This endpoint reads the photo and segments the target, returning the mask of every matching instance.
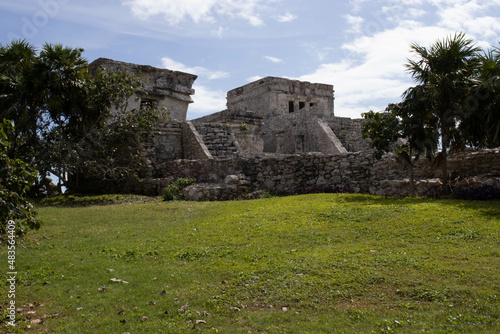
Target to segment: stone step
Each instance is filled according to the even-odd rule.
[[[205,123],[201,124],[195,124],[195,128],[201,136],[207,148],[215,159],[220,159],[233,158],[238,156],[238,149],[236,146],[229,126],[222,124],[210,124]]]

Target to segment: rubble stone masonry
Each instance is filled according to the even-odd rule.
[[[236,175],[247,181],[252,190],[268,190],[276,193],[291,194],[324,189],[342,189],[352,192],[401,197],[410,195],[409,184],[409,171],[396,162],[391,154],[378,161],[369,153],[356,152],[337,155],[325,155],[318,153],[313,153],[267,157],[201,160],[176,160],[152,166],[145,172],[143,181],[135,185],[137,192],[152,195],[160,194],[163,188],[181,177],[195,177],[199,183],[221,183],[228,175]],[[449,156],[450,177],[455,180],[476,177],[494,180],[493,184],[500,187],[500,149],[492,150],[469,151]],[[438,180],[440,170],[425,160],[420,160],[415,170],[415,178],[418,182],[418,196],[432,195],[440,184]]]

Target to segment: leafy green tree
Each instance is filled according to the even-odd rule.
[[[8,152],[11,159],[15,156],[32,162],[35,149],[39,142],[39,125],[38,123],[41,118],[41,107],[43,104],[43,86],[40,79],[39,62],[35,47],[24,41],[14,41],[5,46],[0,46],[0,119],[8,119],[13,121],[16,125],[14,132],[10,134],[9,139],[11,143]]]
[[[136,162],[140,149],[139,144],[131,145],[132,142],[136,143],[136,138],[140,133],[132,133],[138,129],[138,124],[132,121],[143,121],[149,124],[151,116],[144,110],[128,110],[128,101],[140,84],[138,79],[124,72],[112,72],[101,70],[91,74],[86,69],[84,73],[84,80],[76,91],[75,95],[78,99],[69,98],[67,106],[60,111],[56,111],[55,115],[63,115],[62,121],[57,123],[53,122],[51,128],[44,133],[42,144],[45,148],[43,159],[51,170],[66,187],[75,186],[75,182],[69,182],[68,175],[74,173],[78,176],[72,180],[79,179],[83,173],[90,173],[86,178],[97,175],[97,170],[107,172],[102,174],[106,179],[111,175],[123,174],[126,169]],[[117,115],[111,115],[110,111],[113,106],[117,111]],[[143,127],[141,133],[148,132],[151,128]],[[81,168],[84,166],[94,166],[90,168]],[[124,116],[128,122],[124,125]],[[124,114],[130,115],[127,119]],[[127,158],[133,159],[127,162]]]
[[[377,115],[371,112],[364,116],[370,121],[365,125],[364,134],[371,139],[377,157],[388,151],[397,138],[406,138],[405,144],[398,147],[398,159],[411,167],[423,152],[428,158],[441,146],[436,160],[441,164],[441,178],[446,188],[449,180],[448,171],[448,151],[462,149],[467,146],[478,147],[500,147],[500,49],[496,48],[484,52],[462,33],[458,33],[453,36],[437,41],[428,48],[413,44],[412,51],[415,56],[406,65],[408,71],[418,84],[405,92],[401,103],[389,105],[384,115]]]
[[[0,126],[0,238],[5,236],[8,232],[7,225],[9,221],[14,221],[16,226],[15,233],[21,236],[25,234],[27,229],[38,229],[41,223],[36,218],[36,213],[32,205],[26,198],[27,193],[37,178],[37,172],[33,170],[24,162],[19,159],[11,159],[7,154],[10,146],[13,143],[8,142],[8,138],[14,131],[14,127],[11,121],[4,119]]]
[[[38,171],[41,177],[37,182],[39,187],[43,185],[48,188],[48,175],[55,174],[59,181],[58,187],[60,192],[63,185],[68,186],[68,173],[76,173],[76,179],[99,176],[106,179],[112,176],[124,175],[126,170],[135,173],[139,164],[141,143],[139,136],[151,134],[153,123],[165,117],[165,113],[157,108],[153,110],[130,111],[128,107],[128,100],[140,86],[140,80],[124,72],[110,72],[106,70],[100,70],[90,73],[87,61],[82,56],[83,49],[68,48],[61,45],[44,44],[40,52],[26,41],[14,41],[0,48],[0,117],[12,120],[17,128],[11,135],[8,155],[12,158],[20,158],[26,161]],[[118,115],[110,115],[111,108],[118,110]]]
[[[486,147],[491,148],[500,146],[500,49],[496,48],[486,51],[479,56],[480,66],[477,75],[476,83],[468,99],[469,117],[461,124],[460,128],[466,133],[469,144],[476,147]]]
[[[13,144],[9,151],[9,156],[23,159],[38,170],[43,180],[50,172],[60,177],[61,173],[62,158],[52,156],[53,160],[48,160],[47,152],[57,150],[58,144],[62,142],[69,134],[66,129],[73,119],[78,118],[81,114],[79,106],[84,102],[81,87],[85,85],[86,73],[86,62],[81,55],[82,50],[63,47],[59,45],[45,44],[39,54],[36,48],[25,41],[21,40],[0,47],[0,68],[2,75],[0,81],[0,117],[12,120],[16,126],[16,130],[11,139]],[[52,142],[47,145],[48,138],[52,138]],[[57,132],[57,137],[50,133]]]
[[[376,113],[371,111],[362,115],[367,121],[363,126],[363,137],[371,139],[370,143],[371,147],[375,149],[374,156],[379,160],[384,153],[395,151],[397,160],[410,170],[410,192],[412,197],[416,196],[414,171],[415,164],[423,154],[430,159],[437,148],[438,140],[435,130],[435,126],[436,121],[430,113],[426,113],[424,108],[422,108],[422,87],[417,86],[408,90],[405,94],[405,100],[397,104],[390,104],[386,109],[386,113]]]
[[[393,151],[395,142],[401,137],[401,126],[400,121],[393,112],[387,112],[381,113],[370,111],[361,115],[368,121],[363,124],[363,137],[371,139],[370,145],[374,150],[374,155],[376,159],[380,160],[384,154]],[[386,111],[394,109],[388,107]]]
[[[96,181],[122,180],[136,177],[145,164],[143,149],[144,142],[154,136],[154,125],[167,119],[167,113],[162,109],[152,106],[138,112],[134,110],[124,110],[113,116],[113,121],[90,128],[86,135],[79,140],[71,144],[70,152],[67,159],[69,173],[71,177],[66,184],[69,190],[82,191],[88,192],[86,185],[89,180]]]
[[[65,171],[65,151],[68,142],[72,136],[78,135],[78,128],[85,110],[81,103],[86,101],[83,88],[88,80],[87,62],[82,57],[82,49],[75,49],[58,45],[45,44],[39,56],[41,67],[41,80],[44,85],[45,93],[43,110],[48,121],[44,126],[42,136],[46,149],[42,151],[40,162],[44,162],[42,171],[54,173],[58,178],[58,188],[61,192]]]
[[[460,123],[467,120],[470,112],[467,103],[475,83],[475,79],[480,63],[478,55],[481,50],[469,39],[463,33],[458,33],[443,40],[439,40],[427,48],[415,44],[411,46],[416,58],[408,59],[407,69],[414,79],[422,88],[423,105],[425,112],[434,115],[438,124],[437,130],[440,136],[441,151],[438,158],[441,164],[441,178],[446,188],[449,179],[447,162],[448,158],[448,152],[450,148],[463,148],[467,141],[459,127]]]

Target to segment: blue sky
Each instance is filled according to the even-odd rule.
[[[84,56],[90,62],[100,57],[190,72],[199,76],[195,83],[195,103],[190,105],[187,118],[191,119],[225,109],[227,91],[266,76],[277,76],[313,82],[333,84],[335,88],[335,115],[356,118],[368,110],[382,111],[389,103],[399,102],[401,94],[414,83],[403,68],[407,58],[411,56],[410,43],[426,46],[455,32],[464,32],[484,49],[500,46],[500,0],[355,0],[347,1],[325,0],[62,0],[0,0],[0,43],[5,44],[14,39],[24,38],[39,47],[46,42],[85,48]]]

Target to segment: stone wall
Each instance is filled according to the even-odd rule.
[[[449,167],[451,171],[451,178],[462,178],[480,176],[489,177],[500,176],[500,149],[492,149],[490,150],[470,150],[452,155],[449,161]],[[434,176],[438,177],[440,170],[434,170]]]
[[[228,175],[243,175],[250,180],[253,189],[266,189],[281,193],[296,193],[319,187],[346,187],[355,192],[362,192],[367,193],[374,189],[381,180],[390,179],[403,179],[407,173],[391,159],[376,161],[369,155],[358,153],[348,153],[343,155],[327,156],[320,154],[291,155],[279,157],[243,158],[222,160],[196,161],[179,160],[166,163],[155,167],[155,175],[162,175],[171,182],[180,177],[194,177],[200,182],[211,182],[216,183],[222,180]]]
[[[328,155],[342,154],[347,152],[366,151],[371,152],[368,141],[361,138],[361,129],[363,120],[354,120],[346,118],[332,117],[323,118],[317,116],[318,107],[311,107],[296,112],[262,120],[258,117],[250,117],[254,114],[250,112],[240,112],[238,118],[239,122],[229,117],[225,118],[223,112],[218,115],[219,122],[186,121],[182,122],[173,120],[159,124],[154,128],[156,136],[146,144],[146,156],[149,164],[157,164],[178,159],[220,159],[233,158],[239,156],[251,157],[256,156],[264,156],[270,153],[281,154],[311,153],[318,152]],[[226,118],[228,123],[219,121]],[[242,120],[249,120],[248,124]]]
[[[345,189],[351,192],[393,196],[409,196],[408,171],[394,160],[394,156],[390,155],[379,161],[374,159],[371,154],[358,152],[333,156],[318,154],[291,155],[279,157],[243,158],[199,161],[187,160],[177,160],[154,166],[150,174],[154,174],[158,178],[145,180],[139,186],[139,192],[150,194],[159,194],[163,188],[180,177],[193,177],[203,183],[220,183],[229,175],[239,175],[247,181],[253,190],[264,189],[280,193],[290,194],[319,189]],[[491,178],[500,177],[500,150],[483,150],[450,156],[450,172],[453,177],[486,177]],[[421,160],[415,172],[415,177],[419,182],[419,195],[431,194],[439,184],[437,177],[439,172],[425,160]]]
[[[307,107],[316,106],[321,110],[324,115],[332,115],[334,111],[334,101],[333,86],[325,84],[312,83],[273,77],[266,77],[241,87],[232,90],[227,93],[227,105],[229,110],[241,110],[243,111],[252,110],[257,112],[259,116],[266,117],[277,116],[290,113],[295,112]]]
[[[195,159],[202,160],[210,159],[214,159],[204,142],[202,136],[198,132],[195,127],[190,121],[182,122],[182,133],[183,143],[182,141],[183,153],[184,159],[190,160]]]
[[[217,123],[194,123],[195,128],[201,136],[205,144],[214,159],[221,159],[234,158],[239,156],[239,145],[236,140],[230,125]]]
[[[252,157],[262,155],[264,148],[264,141],[262,137],[262,127],[258,125],[245,123],[243,122],[239,124],[232,124],[231,127],[236,139],[240,149],[240,156],[247,157]]]
[[[239,124],[244,123],[249,124],[262,125],[263,118],[258,112],[250,110],[242,111],[244,110],[224,110],[219,112],[218,112],[201,117],[193,120],[194,123],[232,123]]]
[[[107,69],[114,72],[118,72],[122,71],[133,75],[140,79],[142,87],[137,91],[135,95],[128,100],[129,108],[139,110],[146,105],[154,102],[161,107],[165,107],[170,113],[171,118],[176,120],[185,121],[189,103],[193,103],[191,96],[195,93],[192,86],[197,77],[196,75],[149,66],[129,63],[103,58],[100,58],[89,64],[89,69],[91,73],[95,73],[99,69]],[[112,113],[117,111],[112,109]]]
[[[239,146],[239,152],[240,156],[250,157],[263,154],[264,141],[262,135],[263,118],[253,111],[233,111],[225,110],[223,111],[212,114],[193,120],[194,123],[211,123],[230,124],[232,131]]]
[[[283,154],[290,154],[312,152],[320,152],[326,155],[333,155],[347,152],[327,123],[322,118],[315,116],[316,107],[312,107],[296,112],[268,119],[263,128],[264,152]]]
[[[184,158],[183,144],[182,123],[174,120],[172,121],[162,122],[153,128],[154,136],[146,141],[143,154],[145,163],[148,167],[148,170],[152,170],[153,166],[167,162]]]
[[[362,126],[365,119],[355,119],[340,117],[327,117],[327,122],[348,152],[357,152],[361,151],[366,152],[371,152],[368,139],[362,139]]]

